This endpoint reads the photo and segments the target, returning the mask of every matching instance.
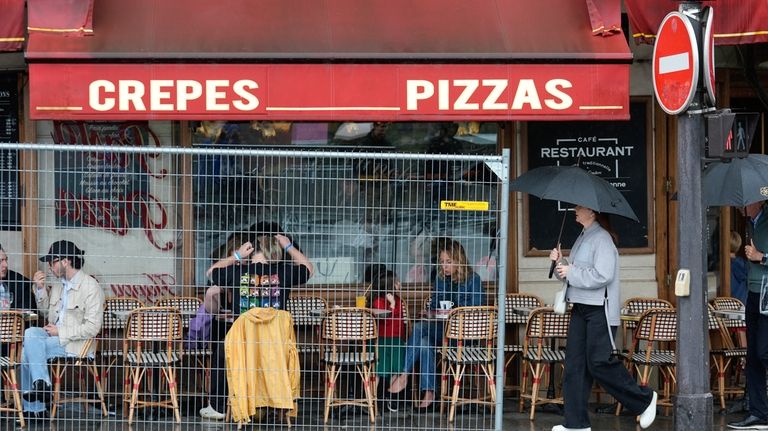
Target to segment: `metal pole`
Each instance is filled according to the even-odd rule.
[[[510,194],[509,189],[510,157],[510,149],[502,149],[502,169],[497,174],[501,183],[501,210],[497,217],[500,229],[498,249],[499,255],[497,266],[499,276],[497,290],[497,324],[496,375],[496,401],[494,430],[502,431],[504,388],[504,362],[505,324],[506,320],[505,313],[506,285],[508,265],[507,258],[508,223]]]
[[[709,362],[707,320],[706,226],[701,194],[702,158],[705,139],[704,120],[701,114],[704,98],[701,78],[695,101],[688,114],[678,115],[678,146],[677,150],[678,194],[679,268],[690,269],[690,296],[678,296],[677,305],[678,328],[677,339],[677,362],[676,373],[678,386],[676,399],[674,420],[675,430],[712,430],[713,415],[712,396],[709,386]],[[702,16],[700,1],[681,4],[680,11],[700,21]],[[694,25],[700,52],[702,52],[702,25]]]

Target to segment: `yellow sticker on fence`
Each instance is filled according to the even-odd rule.
[[[489,211],[489,203],[485,201],[441,201],[440,206],[442,210],[469,211]]]

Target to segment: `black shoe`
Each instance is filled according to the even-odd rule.
[[[25,420],[27,426],[31,423],[42,423],[48,421],[48,415],[47,411],[35,412],[29,412],[25,411],[23,413]],[[19,423],[19,419],[17,417],[16,422]]]
[[[31,402],[39,401],[42,402],[48,402],[51,397],[51,386],[43,380],[34,380],[31,391],[27,392],[22,395],[25,400]]]
[[[728,423],[727,427],[733,429],[756,430],[768,430],[768,420],[749,415],[741,421]]]
[[[398,412],[399,408],[399,403],[395,400],[388,400],[386,404],[387,408],[388,411],[394,413]]]

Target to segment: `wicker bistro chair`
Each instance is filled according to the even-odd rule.
[[[471,403],[495,406],[496,400],[495,377],[494,368],[496,359],[497,319],[496,307],[490,306],[480,307],[459,307],[452,310],[448,316],[445,327],[441,358],[443,383],[441,387],[441,400],[450,400],[450,407],[448,419],[451,423],[454,419],[456,406]],[[466,373],[467,366],[475,366],[482,370],[487,382],[487,393],[481,397],[479,391],[477,398],[459,398],[459,393],[462,380]],[[448,395],[449,378],[453,378],[452,393]],[[441,402],[440,406],[442,415],[445,404]]]
[[[302,386],[302,395],[312,392],[321,391],[322,387],[316,384],[315,379],[310,377],[310,381],[307,385],[307,376],[314,376],[317,369],[317,356],[320,350],[320,331],[322,320],[322,315],[327,308],[327,304],[324,298],[316,296],[291,296],[286,303],[286,310],[292,315],[297,341],[296,345],[300,359],[304,384]]]
[[[625,301],[622,307],[622,314],[639,315],[643,314],[647,310],[653,308],[673,308],[673,306],[670,302],[660,298],[644,297],[633,297]],[[626,353],[628,349],[628,344],[631,344],[631,337],[637,326],[638,322],[631,320],[622,320],[622,331],[623,349]]]
[[[528,315],[533,309],[541,307],[544,305],[543,301],[535,295],[518,293],[506,294],[505,301],[505,324],[513,330],[511,336],[516,340],[521,329],[524,330],[528,320]],[[516,358],[520,358],[523,352],[523,344],[513,342],[509,344],[505,342],[504,351],[506,356],[504,370],[505,382],[508,375],[508,370],[509,366]],[[520,388],[516,386],[505,386],[505,389],[515,390]],[[521,313],[522,309],[526,313]]]
[[[184,369],[189,371],[188,376],[197,376],[197,382],[203,381],[201,391],[207,394],[210,380],[210,371],[212,360],[212,350],[210,343],[206,343],[203,348],[189,348],[185,350],[184,355],[187,362]],[[183,332],[185,336],[189,329],[189,325],[191,318],[195,316],[203,302],[201,298],[181,296],[177,297],[173,296],[168,296],[158,299],[155,303],[155,307],[170,307],[178,309],[181,315]],[[195,393],[194,390],[190,393]]]
[[[101,331],[101,337],[100,348],[98,352],[98,360],[101,371],[101,379],[105,394],[109,396],[109,383],[111,370],[123,362],[122,340],[128,312],[144,306],[139,299],[132,297],[107,297],[105,301],[105,306]],[[124,373],[118,380],[123,382],[123,398],[127,399],[130,381]],[[123,372],[123,367],[119,365],[118,370]]]
[[[520,400],[520,412],[524,411],[524,401],[529,398],[531,405],[530,420],[535,420],[535,410],[537,405],[551,403],[563,404],[562,396],[551,398],[538,396],[542,386],[542,377],[549,376],[549,368],[557,365],[564,366],[565,356],[564,343],[567,338],[570,320],[570,310],[562,315],[556,314],[551,307],[541,307],[533,310],[529,316],[526,328],[522,357],[523,365],[526,369],[522,377]],[[526,393],[528,376],[527,371],[531,372],[532,385],[530,393]]]
[[[18,416],[21,429],[26,426],[20,394],[18,380],[16,371],[20,364],[21,355],[24,332],[24,319],[22,313],[17,311],[4,310],[0,312],[0,343],[3,347],[3,356],[0,356],[0,373],[6,393],[5,400],[0,406],[0,411],[13,413]]]
[[[738,299],[733,297],[716,297],[711,302],[712,307],[716,310],[739,311],[743,311],[745,308],[744,304]],[[723,318],[722,321],[730,331],[745,330],[746,324],[744,320]],[[737,347],[745,348],[745,345],[738,344]]]
[[[132,423],[135,409],[154,406],[173,409],[177,424],[181,422],[179,407],[176,365],[181,362],[183,355],[182,330],[182,318],[178,309],[171,307],[144,307],[135,310],[130,313],[126,327],[125,339],[123,349],[124,358],[131,381],[131,391],[128,403],[128,424]],[[151,396],[157,396],[153,393],[145,394],[139,393],[142,382],[149,369],[158,369],[167,384],[169,395],[167,399],[157,400],[141,399],[140,395]]]
[[[721,411],[726,408],[725,401],[725,395],[744,395],[744,388],[737,386],[728,386],[726,383],[726,376],[734,363],[738,364],[741,359],[746,357],[746,348],[741,348],[735,346],[725,319],[719,317],[714,313],[714,309],[711,304],[708,308],[708,327],[710,335],[710,353],[717,376],[717,394],[719,398]]]
[[[327,308],[327,304],[324,298],[316,296],[291,296],[286,303],[286,309],[291,315],[299,338],[297,344],[297,349],[300,355],[313,354],[317,354],[320,350],[320,345],[318,337],[323,313]],[[318,312],[318,310],[323,310],[323,312]]]
[[[51,406],[51,420],[55,418],[59,406],[66,403],[79,402],[86,406],[92,403],[100,404],[101,409],[104,417],[108,416],[103,389],[96,361],[99,344],[98,338],[92,338],[87,341],[77,356],[55,357],[48,360],[51,371],[53,386]],[[68,368],[77,369],[79,379],[76,396],[62,398],[62,381]],[[87,384],[83,381],[86,373],[92,375],[96,392],[96,399],[87,393]]]
[[[377,323],[374,315],[369,309],[355,308],[330,308],[322,319],[321,334],[322,341],[320,355],[321,361],[325,365],[326,381],[326,390],[324,416],[324,423],[328,422],[331,407],[343,405],[356,405],[368,408],[370,423],[375,423],[375,405],[376,399],[375,376],[375,367],[378,354],[377,347]],[[365,397],[364,399],[336,399],[336,384],[340,373],[343,368],[353,368],[361,378]]]
[[[642,314],[634,334],[634,340],[627,355],[629,368],[637,372],[640,386],[648,386],[652,369],[656,367],[662,379],[662,386],[657,404],[668,407],[673,406],[671,397],[674,392],[676,385],[675,371],[676,367],[676,358],[675,351],[664,348],[663,343],[672,343],[676,342],[677,322],[676,310],[672,308],[651,308]],[[621,406],[619,404],[616,414],[620,413]]]

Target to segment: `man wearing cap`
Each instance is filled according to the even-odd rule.
[[[8,257],[2,245],[0,245],[0,294],[8,293],[13,296],[8,297],[12,300],[10,308],[25,310],[29,310],[35,308],[35,298],[33,292],[33,286],[31,281],[24,276],[12,270],[8,269]]]
[[[36,286],[35,294],[38,308],[47,319],[48,324],[44,327],[30,327],[25,332],[22,353],[21,378],[21,386],[24,399],[24,411],[31,413],[36,417],[44,416],[45,403],[50,397],[51,382],[46,360],[56,357],[77,356],[84,354],[93,355],[94,351],[82,352],[87,341],[97,336],[102,326],[102,314],[105,300],[103,290],[95,279],[81,270],[84,261],[83,252],[73,242],[61,240],[53,243],[46,255],[39,259],[47,263],[53,276],[61,280],[52,286],[46,285],[44,271],[37,271],[32,278]]]

